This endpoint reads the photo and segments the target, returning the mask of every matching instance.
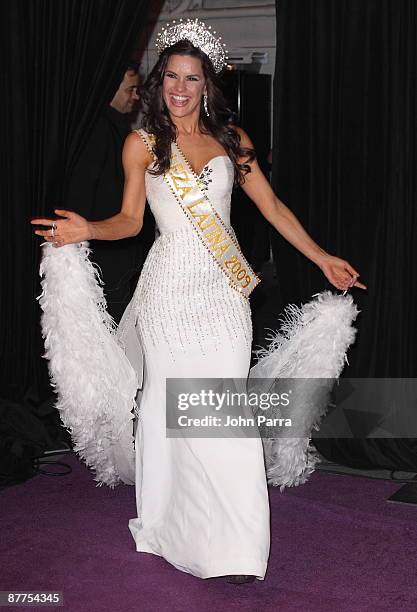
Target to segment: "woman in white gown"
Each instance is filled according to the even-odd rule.
[[[224,104],[216,84],[216,75],[226,62],[222,44],[201,23],[193,22],[169,28],[159,41],[160,58],[146,84],[147,112],[143,129],[128,135],[124,148],[125,190],[120,214],[101,222],[89,222],[73,212],[57,210],[60,220],[37,219],[32,222],[53,225],[52,230],[35,231],[57,246],[92,239],[115,240],[138,234],[142,223],[145,202],[147,198],[160,233],[147,257],[135,293],[119,326],[119,342],[127,345],[132,334],[138,334],[144,358],[144,383],[136,434],[136,492],[138,517],[128,523],[138,551],[160,555],[179,569],[202,578],[227,575],[227,580],[238,584],[265,578],[270,542],[268,494],[261,439],[244,437],[168,438],[166,434],[165,395],[167,378],[246,378],[250,363],[252,332],[248,293],[258,281],[243,258],[230,227],[230,197],[234,182],[241,182],[244,190],[278,231],[323,270],[330,282],[339,289],[362,285],[357,281],[358,273],[345,261],[327,254],[311,239],[288,208],[275,196],[254,159],[251,140],[241,129],[227,124]],[[225,260],[219,237],[205,232],[213,218],[215,230],[223,230],[239,266],[232,272],[221,267]],[[199,203],[209,208],[198,212]],[[244,268],[245,274],[235,273]]]

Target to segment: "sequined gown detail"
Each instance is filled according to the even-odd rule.
[[[177,568],[202,578],[231,574],[250,574],[264,579],[269,552],[269,505],[262,444],[260,438],[166,438],[165,392],[166,378],[227,377],[246,378],[249,370],[252,338],[251,314],[248,301],[231,287],[190,224],[162,176],[157,177],[145,174],[146,195],[160,234],[149,252],[134,295],[121,321],[121,339],[138,332],[144,358],[144,382],[135,441],[136,453],[136,492],[137,516],[128,523],[138,551],[160,555]],[[230,200],[233,183],[233,165],[228,157],[218,156],[211,160],[199,177],[212,205],[225,223],[230,227]]]

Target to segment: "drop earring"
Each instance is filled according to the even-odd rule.
[[[209,117],[208,104],[208,98],[207,94],[204,94],[203,99],[203,104],[205,113],[207,117]]]

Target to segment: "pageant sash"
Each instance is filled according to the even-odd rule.
[[[243,255],[235,237],[231,230],[224,222],[212,206],[208,197],[201,189],[199,179],[177,145],[173,143],[172,148],[170,169],[164,174],[164,178],[181,208],[202,242],[227,278],[232,287],[247,298],[260,281]],[[156,138],[142,130],[138,130],[149,150],[154,155],[152,148]]]

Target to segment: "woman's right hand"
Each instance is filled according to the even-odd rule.
[[[61,217],[57,219],[43,218],[35,218],[31,220],[31,225],[37,225],[50,226],[51,229],[44,230],[36,229],[34,233],[45,238],[46,241],[53,243],[53,247],[60,247],[69,244],[82,242],[93,238],[93,227],[85,218],[75,212],[58,209],[55,209],[55,213]]]

